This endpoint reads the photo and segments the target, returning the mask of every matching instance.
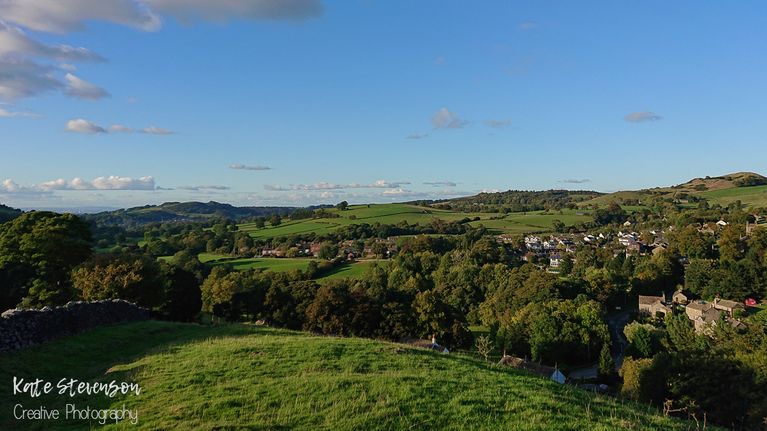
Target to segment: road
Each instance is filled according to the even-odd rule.
[[[620,370],[628,343],[623,333],[624,328],[631,319],[632,312],[627,310],[608,316],[606,320],[608,325],[611,341],[611,352],[616,367],[616,371]],[[568,377],[572,379],[590,379],[598,377],[598,363],[587,367],[573,370],[569,373]]]

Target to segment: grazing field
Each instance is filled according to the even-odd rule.
[[[260,269],[281,272],[281,271],[302,270],[306,270],[309,264],[314,259],[306,258],[236,258],[232,259],[225,259],[213,261],[208,261],[211,266],[226,265],[232,266],[235,270]]]
[[[698,195],[705,198],[711,203],[718,203],[722,205],[726,205],[739,200],[746,205],[754,207],[767,207],[767,185],[762,186],[742,187],[708,191],[699,193]]]
[[[562,215],[555,212],[547,214],[542,211],[523,213],[513,213],[505,215],[494,213],[465,213],[424,207],[406,204],[371,204],[350,206],[347,211],[328,210],[339,215],[339,218],[309,219],[285,222],[277,226],[269,226],[259,229],[252,223],[240,224],[239,228],[255,238],[263,239],[308,233],[325,234],[343,226],[366,223],[396,224],[405,221],[411,224],[427,224],[436,219],[451,221],[479,218],[481,220],[470,222],[474,226],[482,224],[494,233],[521,233],[550,231],[554,220],[559,220],[568,225],[590,220],[590,215],[577,215],[574,210],[564,210]]]
[[[115,423],[102,428],[95,423],[68,421],[17,421],[6,414],[0,416],[0,429],[29,430],[134,429],[191,430],[277,429],[338,430],[474,429],[577,430],[692,430],[690,423],[664,417],[655,409],[579,390],[508,368],[502,368],[468,356],[456,354],[447,355],[386,342],[352,338],[322,337],[305,333],[236,324],[213,326],[150,321],[104,327],[17,353],[0,355],[0,379],[6,387],[0,394],[0,405],[11,406],[20,402],[27,405],[63,409],[66,402],[82,407],[138,410],[138,427]],[[49,394],[33,399],[13,396],[9,386],[13,376],[56,381],[63,377],[99,382],[120,381],[135,382],[142,388],[139,395],[118,395],[114,398],[94,395],[78,395],[72,398]]]
[[[364,260],[362,261],[358,261],[346,264],[336,268],[334,270],[320,278],[320,280],[329,280],[347,278],[360,278],[367,270],[371,266],[375,263],[379,265],[385,265],[388,263],[384,260]]]
[[[559,211],[553,212],[538,211],[525,213],[511,213],[499,219],[485,220],[469,223],[473,226],[477,226],[482,225],[493,233],[500,234],[520,234],[538,232],[545,232],[553,230],[553,221],[558,220],[569,226],[578,223],[591,221],[592,217],[584,213],[580,214],[574,210],[563,210],[561,215]]]

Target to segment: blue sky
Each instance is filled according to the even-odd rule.
[[[603,2],[239,0],[208,2],[201,0],[5,0],[0,7],[0,202],[21,207],[129,206],[178,200],[213,200],[240,205],[300,205],[339,202],[383,202],[465,195],[485,190],[569,188],[608,191],[676,184],[694,177],[744,171],[767,173],[767,103],[767,6],[762,2]]]

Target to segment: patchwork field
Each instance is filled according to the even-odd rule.
[[[355,224],[368,223],[395,224],[405,221],[411,224],[427,224],[436,219],[448,221],[458,221],[466,218],[473,219],[478,216],[480,220],[469,223],[474,226],[482,224],[496,234],[511,233],[543,232],[551,230],[553,221],[558,219],[568,225],[590,220],[591,216],[583,214],[579,215],[574,210],[564,210],[562,214],[554,213],[547,214],[542,211],[523,213],[512,213],[504,216],[496,213],[466,213],[435,209],[406,204],[372,204],[350,206],[347,211],[329,210],[341,216],[337,218],[299,220],[286,222],[278,226],[269,226],[259,229],[252,223],[242,224],[238,227],[255,238],[265,239],[296,234],[314,233],[319,234],[328,233],[340,227]],[[500,220],[491,218],[503,217]]]
[[[616,430],[690,430],[691,424],[665,417],[653,408],[594,394],[460,354],[445,355],[391,343],[353,338],[321,337],[305,333],[237,324],[214,326],[149,321],[102,328],[17,353],[0,355],[0,379],[5,387],[0,393],[0,405],[11,406],[21,402],[29,407],[44,405],[49,409],[63,409],[66,402],[83,407],[137,410],[138,428],[125,424],[106,424],[69,421],[17,421],[5,414],[0,417],[0,429],[28,430],[133,429],[190,430],[278,429],[345,430],[435,429]],[[118,395],[114,398],[94,395],[78,395],[72,398],[49,394],[33,399],[11,395],[12,376],[57,381],[63,377],[93,382],[126,381],[140,384],[140,395]]]

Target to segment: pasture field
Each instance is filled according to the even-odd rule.
[[[299,332],[238,324],[210,326],[152,321],[107,326],[18,352],[0,355],[0,379],[5,387],[0,393],[0,405],[11,407],[17,403],[63,410],[67,402],[96,409],[136,409],[139,426],[65,420],[17,421],[9,414],[0,415],[0,429],[29,430],[133,429],[172,430],[298,429],[303,430],[403,430],[412,429],[481,430],[514,429],[537,430],[685,430],[695,428],[690,423],[662,416],[658,410],[650,407],[595,394],[462,354],[446,355],[393,343],[355,338],[325,337]],[[52,393],[34,399],[12,395],[12,377],[57,381],[63,377],[92,382],[136,382],[141,388],[140,395],[77,395],[73,398]]]
[[[360,278],[367,270],[371,266],[375,263],[379,265],[386,265],[388,261],[382,260],[364,260],[351,263],[348,263],[336,268],[332,271],[319,279],[320,280],[329,280],[347,278]]]
[[[767,185],[762,186],[740,187],[709,191],[697,193],[700,196],[705,198],[711,203],[718,203],[722,205],[727,205],[739,200],[744,204],[753,207],[767,207]]]
[[[232,259],[225,259],[213,261],[208,261],[211,266],[226,265],[230,265],[236,270],[261,269],[279,272],[289,271],[297,269],[300,270],[306,270],[309,264],[314,259],[308,258],[236,258]]]
[[[255,238],[263,239],[308,233],[324,234],[344,226],[366,223],[396,224],[405,221],[411,224],[427,224],[436,219],[448,221],[458,221],[466,218],[473,219],[478,216],[481,220],[470,222],[472,226],[483,225],[496,234],[507,233],[524,233],[550,231],[554,220],[559,220],[568,225],[592,219],[589,215],[577,215],[575,210],[563,210],[563,215],[557,212],[547,213],[540,211],[502,215],[498,213],[465,213],[424,207],[406,204],[372,204],[350,206],[347,211],[328,210],[341,216],[337,218],[311,219],[284,222],[277,226],[270,226],[260,229],[256,228],[254,223],[240,224],[239,228]],[[494,220],[490,218],[504,217]]]

